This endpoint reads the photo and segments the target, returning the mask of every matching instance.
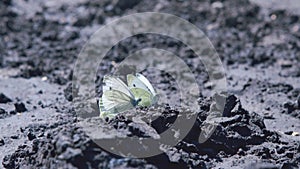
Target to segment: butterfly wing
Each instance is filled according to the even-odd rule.
[[[137,73],[136,76],[132,75],[133,74],[128,74],[127,77],[128,87],[129,85],[130,90],[134,95],[136,98],[140,98],[142,99],[139,103],[140,106],[149,106],[157,102],[157,95],[153,87],[149,81],[141,74]]]
[[[156,93],[154,87],[152,85],[146,77],[139,73],[136,73],[136,77],[149,89],[153,96],[154,95],[155,97]]]
[[[103,80],[104,84],[103,89],[103,94],[106,91],[112,90],[116,90],[121,92],[131,97],[132,98],[134,98],[134,96],[129,89],[125,83],[119,78],[107,75],[105,75]]]
[[[140,106],[148,106],[152,105],[153,101],[153,99],[152,101],[153,96],[149,91],[139,88],[135,87],[130,89],[132,93],[133,93],[135,97],[141,99],[141,101],[137,104]]]
[[[135,76],[131,74],[128,74],[127,76],[127,80],[128,86],[130,89],[133,88],[138,88],[151,92],[149,88],[139,79]]]
[[[122,80],[116,77],[109,76],[105,76],[103,81],[104,83],[103,90],[103,94],[99,102],[100,114],[101,117],[108,116],[112,115],[112,116],[116,115],[116,114],[124,111],[129,110],[135,106],[135,97],[126,85]]]
[[[116,113],[125,111],[134,107],[134,103],[133,105],[134,99],[123,93],[119,91],[115,90],[108,90],[110,91],[105,91],[102,96],[102,101],[103,107],[105,111],[109,111],[113,113]]]

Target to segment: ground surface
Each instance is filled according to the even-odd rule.
[[[63,1],[5,0],[0,2],[0,153],[1,168],[285,168],[300,168],[300,25],[299,4],[286,7],[279,3],[271,8],[268,3],[264,3],[232,0],[221,2],[212,0],[202,1],[174,1],[160,0],[123,3],[123,0],[113,1],[97,1],[77,0]],[[207,96],[210,90],[207,74],[202,73],[205,69],[198,59],[177,40],[155,35],[141,35],[123,41],[110,50],[104,62],[104,68],[98,71],[100,77],[130,52],[147,47],[158,47],[178,53],[194,72],[198,72],[197,81],[201,90],[199,101],[200,109],[197,120],[188,136],[175,147],[165,147],[161,155],[143,159],[134,159],[118,157],[104,151],[92,141],[78,124],[79,120],[72,108],[72,72],[78,53],[93,32],[112,20],[129,13],[152,11],[174,14],[191,22],[204,31],[221,57],[226,73],[229,93],[224,114],[216,131],[208,141],[202,144],[197,142],[201,126],[208,112],[211,101]],[[108,123],[96,118],[89,121],[115,132],[104,130],[103,138],[113,138],[117,135],[134,135],[141,138],[150,137],[167,129],[181,111],[175,104],[170,107],[163,107],[163,109],[151,109],[148,114],[144,114],[146,119],[157,112],[163,110],[163,116],[146,126],[123,118],[114,119]],[[145,72],[164,93],[174,104],[178,101],[176,95],[178,91],[172,84],[172,79],[160,72]],[[101,95],[101,79],[97,79],[97,94]]]

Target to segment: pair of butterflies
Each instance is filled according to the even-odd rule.
[[[137,75],[129,74],[127,76],[127,80],[128,86],[119,78],[114,76],[106,75],[103,80],[104,84],[103,89],[103,94],[99,102],[100,113],[100,117],[112,117],[119,113],[129,110],[137,106],[146,107],[155,104],[158,100],[158,95],[149,81],[146,77],[139,73],[135,74]]]

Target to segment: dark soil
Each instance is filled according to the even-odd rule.
[[[300,16],[287,10],[277,10],[267,9],[246,0],[237,1],[233,0],[223,1],[206,0],[202,1],[163,0],[143,1],[108,0],[96,1],[79,0],[65,1],[1,0],[0,5],[0,160],[0,168],[155,168],[258,168],[278,168],[283,169],[300,168]],[[81,119],[77,117],[72,106],[72,84],[73,68],[79,53],[85,43],[93,33],[106,23],[125,15],[148,11],[171,13],[189,21],[204,31],[218,52],[225,68],[228,86],[228,95],[223,117],[218,119],[219,125],[211,137],[205,143],[199,143],[198,138],[209,111],[211,103],[209,95],[211,88],[203,65],[193,52],[180,42],[172,38],[151,34],[138,35],[124,40],[114,46],[108,53],[99,68],[96,83],[96,94],[101,97],[101,82],[103,75],[114,70],[113,64],[121,62],[127,55],[144,48],[155,47],[178,53],[195,74],[201,91],[199,101],[200,110],[197,114],[197,119],[188,135],[175,146],[164,145],[162,154],[148,158],[140,159],[119,157],[101,149],[78,124]],[[142,72],[152,81],[154,86],[161,89],[171,104],[149,109],[138,109],[146,120],[153,119],[153,114],[162,113],[154,121],[148,121],[148,128],[121,115],[106,121],[90,117],[91,124],[96,123],[105,129],[110,129],[115,132],[105,132],[105,137],[115,139],[116,134],[146,138],[167,130],[183,110],[178,108],[178,89],[172,78],[163,72],[149,71]]]

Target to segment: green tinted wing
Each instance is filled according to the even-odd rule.
[[[149,106],[151,105],[153,101],[153,97],[151,93],[149,91],[141,89],[142,88],[132,88],[130,89],[133,94],[134,95],[136,99],[141,99],[141,101],[137,104],[140,106]]]

